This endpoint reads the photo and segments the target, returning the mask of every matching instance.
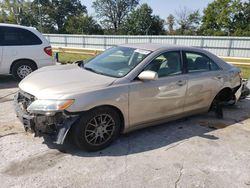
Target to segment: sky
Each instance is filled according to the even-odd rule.
[[[140,0],[140,4],[145,3],[149,4],[152,8],[153,9],[153,13],[160,16],[162,19],[166,19],[167,17],[170,13],[174,15],[175,15],[175,12],[179,10],[178,9],[186,7],[190,10],[195,10],[199,9],[201,14],[203,10],[209,3],[213,2],[213,0]],[[93,16],[96,14],[95,13],[92,7],[91,8],[93,0],[81,0],[84,5],[87,6],[88,12],[88,13]]]

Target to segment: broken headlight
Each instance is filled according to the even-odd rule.
[[[50,115],[50,113],[62,111],[71,106],[74,102],[74,100],[70,99],[68,100],[36,100],[33,102],[31,104],[27,109],[27,111],[31,113],[46,114]]]

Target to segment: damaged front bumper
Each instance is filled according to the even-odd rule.
[[[49,135],[56,144],[63,144],[68,132],[73,124],[76,122],[79,117],[79,115],[75,115],[69,114],[65,112],[61,112],[44,114],[31,114],[27,111],[27,107],[35,100],[33,96],[24,92],[18,92],[14,99],[14,103],[16,114],[19,119],[22,123],[26,132],[28,131],[34,133],[35,136],[40,136]]]

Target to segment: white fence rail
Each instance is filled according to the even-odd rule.
[[[199,47],[207,50],[219,56],[238,57],[245,57],[250,58],[250,37],[222,37],[200,36],[134,36],[112,35],[76,35],[54,34],[44,34],[53,47],[67,47],[86,48],[105,49],[111,47],[115,45],[127,43],[150,43],[173,44],[191,46]]]

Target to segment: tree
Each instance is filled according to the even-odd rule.
[[[201,18],[199,11],[200,10],[196,10],[194,11],[190,10],[185,7],[176,12],[177,18],[177,22],[180,27],[180,28],[177,29],[177,34],[181,34],[192,35],[197,33],[198,28],[200,24]]]
[[[70,18],[65,24],[65,29],[66,33],[71,34],[103,34],[103,31],[101,27],[93,18],[93,17],[86,15],[82,15],[80,16],[75,16]]]
[[[0,21],[6,23],[10,23],[15,24],[20,23],[20,11],[21,7],[24,2],[23,0],[4,0],[6,1],[1,1],[0,6]]]
[[[35,19],[40,21],[39,22],[39,26],[41,26],[40,30],[43,32],[52,32],[65,33],[65,24],[71,17],[78,16],[82,15],[83,13],[87,13],[86,7],[85,6],[81,4],[80,0],[34,0],[31,4]]]
[[[168,33],[170,34],[174,34],[174,28],[175,22],[175,18],[171,13],[167,18],[166,24],[168,25]]]
[[[234,31],[233,35],[238,36],[250,36],[250,21],[249,23],[250,17],[250,1],[246,2],[243,3],[245,4],[241,4],[242,6],[241,11],[236,14],[233,21]]]
[[[85,5],[82,5],[80,0],[36,0],[32,1],[26,0],[5,0],[0,2],[0,21],[6,23],[11,23],[24,25],[28,26],[32,26],[38,28],[41,32],[50,33],[56,32],[61,33],[67,32],[65,30],[65,23],[70,19],[75,16],[79,16],[87,13]]]
[[[232,35],[235,31],[237,23],[241,18],[246,19],[242,15],[242,3],[238,0],[216,0],[211,3],[210,3],[206,9],[204,9],[204,17],[203,15],[201,30],[204,35]],[[249,18],[248,21],[246,20],[242,22],[248,22],[249,25]]]
[[[114,33],[118,33],[119,30],[124,21],[127,17],[131,11],[133,11],[136,6],[138,5],[139,1],[140,0],[97,0],[93,2],[93,8],[94,8],[97,15],[97,17],[101,19],[101,22],[104,28],[108,29],[112,29],[116,32]]]
[[[164,20],[160,19],[160,17],[155,15],[152,15],[152,8],[150,7],[146,4],[142,4],[142,5],[131,13],[123,26],[123,31],[124,29],[125,34],[134,35],[157,35],[162,34],[165,32],[164,29]]]

